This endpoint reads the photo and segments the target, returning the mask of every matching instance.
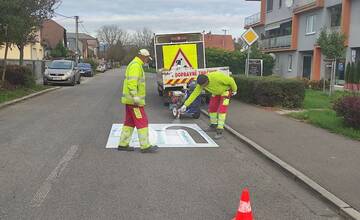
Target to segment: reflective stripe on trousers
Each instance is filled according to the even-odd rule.
[[[119,146],[126,147],[130,144],[134,129],[133,127],[123,126],[122,131],[120,138],[120,141]],[[139,142],[140,143],[141,149],[145,149],[151,146],[150,142],[149,141],[149,129],[147,128],[137,129]]]
[[[123,126],[120,138],[120,141],[119,146],[125,147],[129,146],[129,142],[130,143],[134,128],[135,127]]]
[[[226,115],[230,101],[229,97],[230,95],[230,91],[226,91],[221,95],[215,96],[213,95],[210,100],[209,108],[209,112],[210,122],[213,125],[217,125],[218,130],[219,129],[224,129],[225,122],[226,118]]]

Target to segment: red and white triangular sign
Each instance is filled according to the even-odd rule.
[[[181,49],[180,47],[172,63],[170,68],[177,67],[192,67],[192,66],[188,59],[184,53]]]

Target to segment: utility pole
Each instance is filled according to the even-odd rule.
[[[223,43],[223,47],[225,50],[225,37],[227,33],[228,29],[224,28],[221,30],[224,32]]]
[[[75,32],[76,37],[75,44],[76,51],[75,54],[76,58],[75,59],[77,64],[79,60],[79,49],[78,45],[79,35],[78,31],[79,21],[79,16],[75,16],[76,30],[76,34]]]

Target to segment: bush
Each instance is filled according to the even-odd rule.
[[[305,83],[305,88],[308,89],[319,90],[323,90],[324,84],[324,79],[318,80],[308,80],[307,78],[303,78],[303,82]],[[328,89],[329,89],[330,85],[330,81],[329,80],[325,80],[325,88]]]
[[[239,94],[237,98],[243,101],[269,107],[278,106],[289,108],[297,108],[302,107],[305,96],[305,88],[304,83],[300,80],[289,79],[285,79],[278,77],[255,77],[235,76],[235,79],[238,85],[239,89]]]
[[[360,128],[360,96],[348,96],[341,98],[334,103],[333,109],[336,111],[337,115],[343,117],[346,124],[352,127],[356,128]]]
[[[6,71],[5,80],[11,84],[16,86],[20,86],[31,87],[35,85],[35,79],[30,68],[25,66],[12,65],[8,65],[6,68]],[[1,73],[2,72],[2,68],[0,68]]]
[[[84,59],[83,62],[85,63],[89,63],[91,66],[94,72],[95,70],[96,72],[96,69],[99,64],[96,60],[92,59]]]
[[[55,48],[50,51],[50,56],[54,58],[63,58],[67,57],[68,53],[68,49],[64,46],[62,42],[59,42],[56,46]]]
[[[353,78],[356,80],[353,82],[359,84],[360,82],[360,61],[358,61],[356,65],[355,77]]]
[[[214,67],[229,66],[230,70],[233,74],[244,74],[245,68],[245,62],[247,58],[247,51],[242,52],[238,50],[232,52],[221,50],[223,49],[206,48],[206,55],[207,67]],[[264,75],[271,75],[274,66],[274,62],[273,58],[269,55],[261,52],[256,48],[258,47],[253,47],[250,56],[251,59],[263,59],[264,67]]]

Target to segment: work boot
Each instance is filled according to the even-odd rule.
[[[211,124],[206,130],[205,128],[205,132],[213,132],[217,131],[216,127],[217,129],[217,125],[215,124]]]
[[[153,146],[151,146],[147,148],[143,149],[141,149],[141,153],[156,153],[159,149],[159,147],[155,145]]]
[[[216,140],[218,140],[222,138],[223,136],[223,130],[221,129],[217,129],[216,134],[214,138]]]
[[[128,152],[136,150],[133,148],[135,147],[124,146],[120,146],[119,144],[118,149],[118,151],[128,151]]]

